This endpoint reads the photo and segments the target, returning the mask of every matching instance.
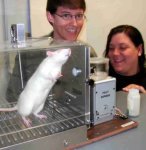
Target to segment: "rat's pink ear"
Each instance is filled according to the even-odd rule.
[[[46,51],[46,55],[49,56],[53,56],[54,54],[54,52],[50,51]]]

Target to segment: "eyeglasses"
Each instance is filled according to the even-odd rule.
[[[73,17],[77,20],[75,21],[80,21],[85,19],[86,18],[84,14],[75,14],[77,15],[65,14],[60,15],[58,14],[54,14],[60,17],[64,20],[69,21],[71,21]]]

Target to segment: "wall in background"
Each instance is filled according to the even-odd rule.
[[[138,28],[141,32],[146,43],[146,10],[145,12],[146,1],[144,0],[138,0],[140,1],[134,0],[91,0],[86,0],[87,4],[87,16],[88,20],[87,23],[87,40],[97,51],[99,55],[103,55],[102,54],[105,48],[106,40],[108,34],[111,28],[121,24],[129,24],[134,26]]]
[[[0,0],[0,29],[1,33],[0,40],[3,41],[1,40],[6,40],[10,39],[10,30],[11,24],[24,23],[25,25],[25,30],[26,32],[30,32],[30,27],[28,26],[30,26],[28,19],[29,19],[28,15],[29,13],[28,8],[28,4],[29,0]]]
[[[2,18],[3,14],[3,5],[1,0],[0,2],[0,17],[1,15],[0,20],[0,33],[1,31],[0,36],[1,34],[0,38],[0,42],[2,42],[4,38],[3,29],[3,16]]]
[[[31,27],[32,35],[33,37],[37,37],[45,35],[49,33],[52,29],[51,25],[48,22],[46,16],[46,6],[47,0],[30,0],[30,11]]]

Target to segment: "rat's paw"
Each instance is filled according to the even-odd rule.
[[[22,117],[24,123],[26,127],[31,127],[31,123],[32,123],[30,119],[26,119],[25,117]]]
[[[35,116],[41,119],[47,119],[47,116],[42,114],[35,114]]]

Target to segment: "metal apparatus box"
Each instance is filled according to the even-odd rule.
[[[90,78],[92,82],[91,82],[92,84],[90,92],[91,104],[90,106],[91,110],[91,124],[94,125],[111,120],[112,120],[115,114],[116,98],[116,79],[112,77],[108,76],[109,63],[109,59],[107,58],[99,57],[95,57],[90,59],[91,71],[91,73]]]
[[[91,95],[91,124],[94,125],[111,120],[112,120],[115,114],[116,98],[116,79],[111,77],[107,77],[106,79],[96,81],[95,79],[94,84],[91,88],[90,97]]]
[[[90,120],[89,97],[89,85],[85,82],[89,76],[89,47],[81,43],[69,43],[59,44],[58,42],[54,44],[47,39],[38,39],[32,40],[32,39],[20,44],[15,43],[13,44],[5,43],[0,46],[0,104],[0,108],[12,107],[16,104],[20,93],[23,91],[27,82],[40,63],[46,56],[46,50],[54,51],[58,49],[67,48],[71,48],[71,55],[67,62],[63,65],[62,70],[62,74],[63,76],[58,79],[56,83],[53,87],[46,100],[45,105],[41,113],[45,114],[47,117],[47,119],[40,119],[36,118],[33,114],[28,117],[32,122],[31,127],[28,127],[24,124],[20,115],[17,111],[9,112],[0,111],[0,149],[9,150],[53,150],[59,150],[63,149],[70,144],[76,144],[86,140],[86,131],[87,133],[86,123]]]

